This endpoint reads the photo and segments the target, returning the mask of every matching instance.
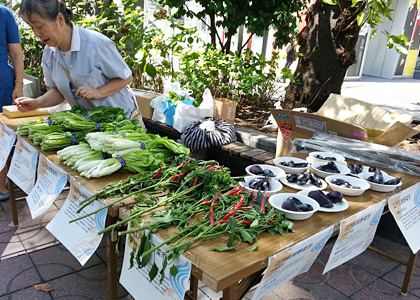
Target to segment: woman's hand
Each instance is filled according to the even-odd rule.
[[[18,84],[15,84],[15,87],[13,91],[12,96],[13,104],[16,104],[16,99],[19,98],[24,97],[23,88],[21,84],[20,83],[18,87]]]
[[[94,89],[88,86],[82,86],[78,88],[76,92],[76,95],[88,100],[96,100],[100,99],[104,97],[100,92],[98,89]]]
[[[17,98],[16,97],[15,102],[18,108],[21,112],[26,112],[34,110],[38,108],[38,100],[33,98],[23,97],[19,98]]]

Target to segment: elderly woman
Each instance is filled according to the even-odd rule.
[[[36,99],[30,98],[17,98],[16,103],[21,111],[29,111],[38,108],[54,106],[66,100],[71,105],[78,105],[88,110],[101,105],[119,107],[123,108],[129,117],[136,107],[134,94],[128,86],[132,79],[131,71],[117,50],[114,43],[102,34],[89,30],[81,28],[71,22],[72,12],[67,8],[62,0],[22,0],[20,7],[20,12],[25,21],[32,29],[36,36],[40,38],[46,45],[42,59],[45,83],[50,89],[44,94]]]
[[[12,104],[15,99],[23,96],[23,56],[21,48],[21,40],[19,34],[18,25],[11,10],[0,4],[0,88],[0,113],[2,110],[3,106]],[[0,171],[0,202],[9,199],[9,194],[6,185],[6,177],[7,169],[5,168]],[[9,64],[9,55],[11,59],[12,65]]]

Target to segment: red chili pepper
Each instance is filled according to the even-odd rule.
[[[234,205],[234,208],[239,208],[243,205],[244,197],[243,195],[239,195],[240,199],[240,200],[237,205]]]
[[[155,179],[161,174],[162,170],[162,165],[163,164],[159,163],[160,168],[159,169],[152,177],[154,179]]]
[[[203,204],[210,205],[211,204],[211,200],[203,200],[202,202]]]
[[[237,212],[238,208],[234,208],[222,218],[221,221],[226,221]]]
[[[179,165],[181,166],[178,166],[178,169],[181,169],[184,165],[184,161],[181,161],[183,162]]]
[[[205,167],[205,169],[207,169],[211,168],[215,166],[217,166],[217,164],[212,164]]]
[[[235,194],[237,189],[235,186],[233,189],[228,192],[226,193],[231,196]]]
[[[189,159],[184,166],[184,167],[188,166],[191,161],[191,158],[189,158]]]
[[[245,224],[250,224],[254,221],[243,220],[242,223]]]
[[[217,203],[212,203],[214,204],[210,207],[209,216],[210,224],[214,224],[215,222],[213,214],[214,207],[219,204]]]
[[[197,184],[198,180],[198,178],[196,175],[194,182],[192,186],[193,187]]]
[[[179,182],[179,180],[173,180],[173,183],[178,184]]]
[[[221,193],[220,191],[218,195],[214,200],[214,202],[218,202],[217,201],[221,195]]]
[[[174,175],[171,177],[170,178],[170,179],[174,179],[184,175],[186,174],[182,173],[180,174]]]
[[[260,213],[264,213],[265,199],[264,195],[262,198],[262,202],[261,206]]]
[[[192,167],[194,168],[191,168],[184,173],[184,175],[186,175],[192,171],[192,170],[196,169],[196,167]]]

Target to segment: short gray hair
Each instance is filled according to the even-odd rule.
[[[30,18],[31,14],[35,13],[39,15],[43,18],[50,21],[55,21],[59,13],[62,13],[67,24],[70,23],[73,17],[73,14],[71,10],[67,8],[63,0],[22,0],[20,6],[20,12],[19,10],[20,15],[26,14]]]

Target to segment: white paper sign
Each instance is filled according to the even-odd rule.
[[[254,300],[259,299],[298,275],[307,272],[333,233],[333,225],[300,242],[280,252],[269,258],[268,266],[263,278],[258,287],[252,299]]]
[[[28,143],[18,136],[18,139],[13,156],[11,162],[7,176],[18,186],[28,195],[35,183],[36,177],[36,173],[38,158],[38,151]]]
[[[340,222],[340,233],[331,252],[329,259],[325,267],[323,274],[346,262],[365,251],[372,242],[384,208],[385,200],[384,200]]]
[[[389,208],[397,223],[397,224],[411,249],[413,253],[417,253],[420,249],[419,228],[420,230],[420,184],[417,184],[409,188],[396,195],[394,195],[388,199]]]
[[[10,129],[7,126],[0,122],[0,171],[1,169],[2,171],[5,166],[10,153],[16,139],[16,134]]]
[[[104,234],[98,235],[98,232],[104,229],[107,215],[107,209],[104,209],[95,214],[75,222],[70,223],[70,221],[100,209],[107,205],[102,200],[96,201],[83,209],[80,213],[76,213],[80,206],[80,202],[93,195],[93,193],[83,186],[78,184],[72,177],[70,180],[70,192],[65,202],[59,211],[46,227],[75,257],[79,261],[82,266],[87,262],[97,249]]]
[[[175,260],[174,264],[178,268],[178,272],[174,277],[170,274],[169,269],[173,264],[168,264],[165,273],[165,278],[160,285],[160,273],[151,283],[148,274],[151,269],[153,261],[161,271],[162,266],[165,255],[165,251],[168,246],[163,247],[154,252],[148,265],[140,269],[134,260],[134,265],[130,270],[130,254],[133,248],[133,243],[129,241],[129,235],[127,235],[122,271],[120,278],[120,282],[134,299],[150,299],[169,300],[184,299],[185,292],[189,287],[189,283],[191,268],[191,262],[182,255]],[[157,236],[152,234],[151,242],[153,246],[160,244],[163,241]],[[133,234],[138,245],[143,231]]]
[[[38,164],[38,177],[34,187],[26,198],[33,220],[47,210],[62,191],[67,182],[67,174],[53,163],[47,159],[44,155],[40,154]]]

